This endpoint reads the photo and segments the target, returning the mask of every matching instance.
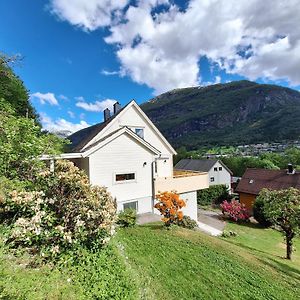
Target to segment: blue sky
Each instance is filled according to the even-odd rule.
[[[263,10],[258,1],[253,1],[253,6],[237,5],[232,0],[224,1],[225,5],[217,5],[218,13],[213,0],[202,1],[198,0],[187,1],[147,0],[136,1],[80,0],[73,1],[61,0],[42,1],[28,0],[0,1],[0,51],[9,55],[20,54],[23,58],[21,65],[14,67],[16,72],[23,80],[31,95],[31,101],[41,115],[44,128],[56,130],[60,129],[75,130],[102,121],[102,109],[117,99],[123,106],[133,98],[139,103],[149,100],[153,96],[174,88],[196,85],[204,85],[241,79],[245,78],[259,82],[270,82],[298,89],[300,84],[299,65],[299,31],[296,20],[299,13],[291,1],[291,5],[286,7],[286,14],[282,14],[282,1],[274,1],[279,5],[273,5],[272,13],[258,15]],[[288,59],[291,63],[281,64]],[[254,15],[256,20],[252,21]]]

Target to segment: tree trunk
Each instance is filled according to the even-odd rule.
[[[292,240],[294,236],[293,232],[286,232],[286,258],[290,260],[291,258],[292,253],[293,249],[293,244]]]

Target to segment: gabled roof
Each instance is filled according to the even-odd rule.
[[[80,130],[74,133],[67,138],[67,139],[71,141],[71,145],[69,147],[69,151],[72,152],[80,152],[84,147],[86,145],[99,133],[114,119],[121,113],[121,111],[125,109],[128,104],[125,106],[114,115],[110,117],[107,121],[100,123],[98,123],[89,127]]]
[[[148,150],[156,155],[160,155],[160,151],[147,142],[127,127],[123,127],[119,129],[112,132],[96,142],[94,144],[90,145],[80,152],[74,153],[65,153],[58,155],[44,155],[40,158],[41,160],[62,159],[79,158],[83,158],[87,157],[105,145],[109,143],[118,137],[123,134],[127,134],[129,136],[139,144]]]
[[[218,162],[231,174],[233,174],[232,173],[227,166],[220,161],[211,159],[182,159],[175,165],[175,169],[182,170],[199,171],[206,172],[210,171],[213,166]]]
[[[84,151],[86,147],[91,147],[91,143],[96,136],[111,124],[116,121],[116,119],[130,107],[133,106],[137,109],[140,114],[148,124],[157,134],[162,141],[170,150],[174,155],[176,152],[174,149],[160,132],[152,122],[137,104],[133,99],[132,101],[125,106],[117,113],[110,118],[105,122],[99,123],[89,127],[76,132],[67,138],[72,142],[69,148],[69,152],[80,152]]]
[[[277,190],[286,189],[292,187],[300,189],[300,173],[296,172],[293,174],[288,174],[286,170],[276,170],[262,169],[249,168],[245,172],[240,181],[236,189],[236,192],[241,193],[246,193],[251,194],[258,195],[263,188],[267,188],[271,190]]]

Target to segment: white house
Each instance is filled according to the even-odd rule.
[[[114,111],[112,116],[107,108],[104,112],[104,122],[89,127],[72,134],[69,138],[72,144],[70,152],[54,158],[44,156],[43,159],[68,159],[74,162],[77,166],[85,171],[89,178],[91,184],[95,185],[106,186],[110,192],[117,200],[117,207],[119,211],[129,207],[135,208],[139,214],[157,212],[153,207],[156,193],[160,192],[176,190],[187,203],[184,213],[197,220],[197,209],[196,190],[208,188],[208,174],[204,172],[173,172],[173,156],[176,152],[134,100],[125,106],[121,108],[118,102],[114,104]]]
[[[206,159],[182,159],[176,164],[175,169],[178,170],[185,170],[203,172],[208,172],[209,176],[209,185],[218,185],[222,184],[227,186],[230,191],[231,189],[232,173],[230,169],[220,160]]]

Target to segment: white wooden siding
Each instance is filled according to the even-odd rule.
[[[98,140],[116,130],[122,127],[126,126],[133,129],[136,128],[144,128],[144,139],[150,144],[161,152],[161,156],[168,158],[166,163],[163,162],[165,161],[159,162],[158,171],[157,175],[163,177],[167,177],[172,176],[173,170],[173,158],[172,154],[169,149],[155,131],[145,120],[134,106],[130,106],[126,111],[120,113],[120,115],[103,129],[90,143],[90,144]]]
[[[130,201],[141,198],[147,199],[152,197],[152,174],[151,170],[153,158],[153,153],[138,143],[127,134],[123,134],[102,148],[95,152],[89,157],[90,169],[90,182],[93,184],[107,187],[109,192],[117,199],[117,202]],[[120,174],[122,173],[135,173],[136,177],[134,181],[130,182],[115,182],[115,174]],[[144,205],[149,207],[149,203]]]
[[[231,175],[225,167],[224,169],[224,166],[218,162],[216,162],[209,172],[209,185],[214,185],[223,184],[227,185],[230,190],[231,184]],[[212,182],[211,183],[210,178],[214,177],[214,182]],[[221,166],[223,170],[219,171],[219,169]],[[214,168],[217,168],[217,171],[214,171]]]

